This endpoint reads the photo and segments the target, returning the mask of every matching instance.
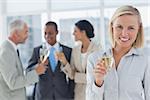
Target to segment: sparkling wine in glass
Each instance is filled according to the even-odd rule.
[[[58,51],[55,52],[56,58],[57,59],[59,59],[62,55],[63,57],[63,48],[60,46],[58,50]]]
[[[104,64],[106,68],[108,71],[112,68],[113,64],[113,56],[111,55],[107,55],[105,52],[102,58],[101,58],[104,62]]]
[[[42,46],[42,48],[40,48],[40,62],[45,62],[48,57],[49,53],[49,51],[46,46],[46,43],[43,43]]]

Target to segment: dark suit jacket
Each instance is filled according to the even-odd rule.
[[[45,74],[40,75],[39,80],[40,81],[36,84],[34,94],[35,92],[35,100],[73,100],[74,94],[74,81],[69,79],[69,82],[66,81],[66,75],[65,73],[61,71],[60,66],[61,64],[58,60],[57,68],[56,66],[55,72],[52,72],[50,65],[50,61],[48,67],[48,68]],[[39,51],[41,47],[42,49],[42,46],[39,46],[35,48],[34,49],[31,59],[29,61],[29,65],[27,69],[32,69],[33,66],[38,63],[39,57]],[[63,45],[60,44],[60,46],[62,46],[64,54],[65,54],[66,59],[70,62],[71,55],[72,49]]]

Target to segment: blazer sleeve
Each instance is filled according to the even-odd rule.
[[[81,61],[77,59],[78,54],[77,56],[78,51],[77,53],[78,48],[76,47],[77,48],[73,48],[72,51],[71,58],[71,62],[66,64],[62,69],[65,74],[68,75],[69,78],[72,79],[77,83],[82,83],[86,84],[87,80],[86,82],[86,73],[82,71],[80,71],[80,72],[76,70],[75,61],[75,60],[79,61]]]
[[[38,63],[39,57],[38,49],[36,48],[34,48],[33,51],[31,58],[29,59],[28,66],[26,69],[27,72],[33,70],[36,64]]]
[[[35,84],[33,83],[38,82],[38,76],[35,70],[32,71],[27,73],[26,75],[23,74],[23,70],[22,72],[23,69],[21,64],[19,65],[21,66],[18,66],[17,64],[17,60],[16,60],[17,58],[15,54],[12,50],[7,50],[3,49],[5,50],[1,50],[0,55],[0,65],[1,63],[0,71],[4,80],[10,89],[13,90],[21,88],[25,88],[23,87],[27,86],[31,84]],[[20,69],[18,68],[20,67],[22,70],[18,70]],[[12,58],[13,56],[13,60]]]
[[[66,65],[61,68],[61,69],[69,78],[73,80],[75,75],[75,70],[74,63],[73,50],[72,51],[70,64],[68,61]]]
[[[86,79],[86,73],[84,72],[77,72],[75,68],[74,61],[75,60],[73,55],[71,58],[71,63],[70,64],[68,63],[62,68],[63,72],[67,75],[69,75],[67,76],[71,79],[74,79],[76,83],[86,83],[87,82]]]
[[[95,77],[94,79],[93,69],[95,65],[95,61],[94,63],[95,59],[94,60],[93,55],[91,55],[88,57],[87,64],[87,78],[86,93],[86,100],[103,100],[104,85],[101,87],[97,87],[95,84]]]

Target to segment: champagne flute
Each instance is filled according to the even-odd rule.
[[[48,57],[49,55],[49,51],[46,46],[46,43],[43,43],[42,46],[42,48],[40,48],[40,62],[44,63]]]
[[[58,50],[58,51],[55,52],[56,58],[57,59],[59,59],[62,55],[63,57],[63,48],[60,46]],[[60,61],[61,63],[61,60]]]
[[[111,67],[112,69],[113,63],[113,59],[114,61],[112,54],[109,54],[109,55],[105,53],[104,53],[101,59],[102,60],[104,61],[104,64],[108,72],[109,70],[110,72]]]
[[[41,63],[44,58],[44,51],[41,47],[40,50],[40,61]]]
[[[60,68],[61,68],[60,72],[64,72],[62,71],[63,65],[63,64],[61,60],[59,58],[63,56],[64,56],[63,50],[64,49],[60,46],[58,51],[55,52],[56,58],[59,59],[60,63],[61,63]],[[66,81],[68,85],[69,83],[69,78],[67,74],[66,75]]]

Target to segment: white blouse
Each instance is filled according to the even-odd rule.
[[[94,82],[93,68],[94,66],[95,68],[97,59],[103,55],[105,53],[102,51],[96,52],[89,56],[87,66],[87,81],[86,96],[86,100],[150,100],[150,58],[141,50],[143,49],[138,49],[132,48],[126,55],[122,57],[118,66],[118,69],[112,68],[106,75],[105,80],[104,78],[104,83],[102,87],[97,87]],[[106,53],[107,55],[107,50]]]

